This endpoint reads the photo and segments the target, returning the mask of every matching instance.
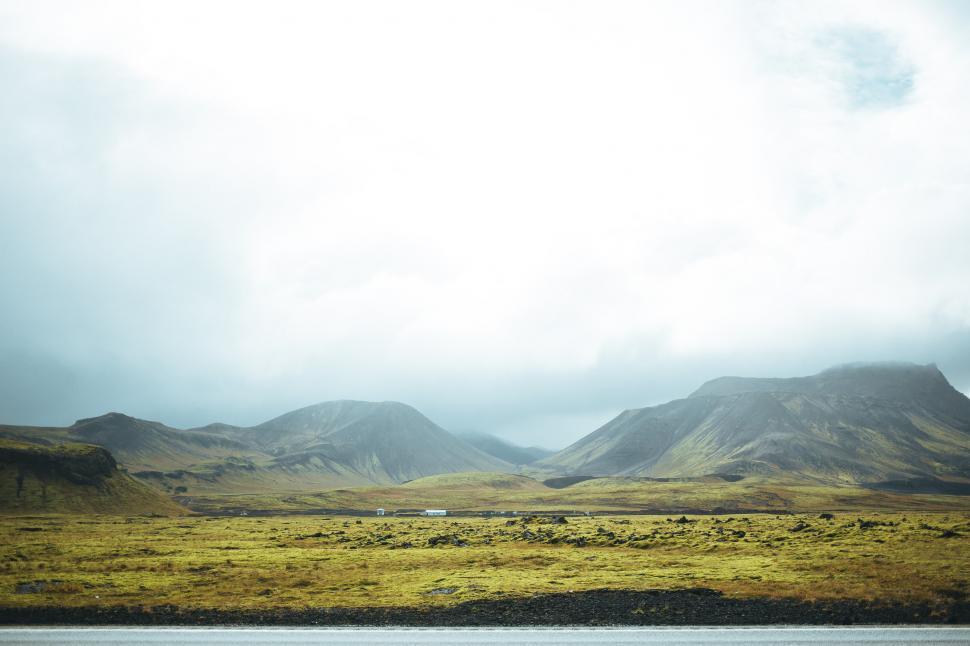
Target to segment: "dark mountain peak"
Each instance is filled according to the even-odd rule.
[[[143,447],[150,437],[169,434],[175,432],[161,423],[139,419],[121,413],[111,412],[97,417],[80,419],[67,430],[74,436],[80,438],[87,442],[111,448],[112,451],[121,452],[133,450],[139,447]]]
[[[365,421],[376,423],[383,420],[386,424],[384,430],[393,431],[402,426],[391,423],[395,421],[424,426],[435,426],[432,422],[417,410],[409,405],[392,401],[374,402],[355,400],[336,400],[317,403],[289,412],[261,424],[254,428],[282,432],[334,432]]]
[[[722,377],[706,382],[689,397],[718,397],[760,392],[840,395],[870,397],[908,402],[925,400],[929,398],[940,398],[954,404],[962,395],[954,390],[935,364],[920,365],[902,362],[877,362],[873,363],[851,363],[832,367],[812,376],[788,378],[768,378]]]
[[[93,424],[120,425],[121,424],[132,424],[141,420],[122,413],[116,412],[108,412],[108,413],[90,418],[85,418],[77,420],[72,426],[75,427]]]
[[[355,416],[396,413],[401,414],[411,414],[422,415],[419,411],[411,406],[400,402],[392,401],[382,401],[378,402],[343,399],[316,403],[290,412],[284,415],[293,415],[297,414],[308,415],[336,415]]]
[[[908,362],[885,361],[883,362],[859,362],[843,364],[831,367],[817,374],[814,378],[824,383],[834,381],[838,383],[851,382],[873,386],[889,383],[897,384],[902,383],[948,383],[945,377],[935,363],[922,365]]]
[[[105,431],[118,432],[127,430],[146,429],[162,430],[169,428],[160,422],[144,420],[121,413],[115,412],[110,412],[102,415],[90,418],[79,419],[69,428],[73,432],[82,434],[86,432]]]
[[[924,364],[902,361],[887,360],[887,361],[853,362],[849,362],[832,366],[820,372],[819,375],[830,373],[924,373],[939,373],[939,369],[935,363]]]

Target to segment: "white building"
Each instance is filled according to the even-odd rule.
[[[427,516],[447,516],[447,510],[428,509],[423,512],[422,511],[422,515]]]
[[[376,511],[377,516],[384,516],[385,514],[385,509],[383,508],[378,508]]]

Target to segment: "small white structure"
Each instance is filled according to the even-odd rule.
[[[427,516],[447,516],[447,510],[441,510],[429,509],[422,512],[422,515]]]
[[[384,516],[385,514],[385,509],[383,508],[378,508],[376,511],[376,515],[379,516]]]

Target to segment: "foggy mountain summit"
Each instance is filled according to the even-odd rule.
[[[762,378],[722,377],[707,381],[689,397],[718,396],[751,392],[785,392],[809,394],[835,394],[864,396],[915,403],[920,402],[962,410],[968,398],[954,388],[935,364],[920,365],[904,362],[863,362],[834,366],[813,376],[790,378]]]

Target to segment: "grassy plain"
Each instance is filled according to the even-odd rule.
[[[296,516],[167,518],[92,516],[29,516],[0,518],[0,607],[120,605],[142,607],[172,604],[185,608],[218,609],[405,606],[422,607],[470,600],[528,596],[535,593],[604,589],[642,590],[708,587],[736,597],[769,596],[805,599],[867,599],[940,602],[970,594],[970,514],[966,513],[897,512],[837,514],[830,520],[816,514],[693,516],[682,522],[662,516],[568,517],[564,523],[545,518],[368,518]]]

